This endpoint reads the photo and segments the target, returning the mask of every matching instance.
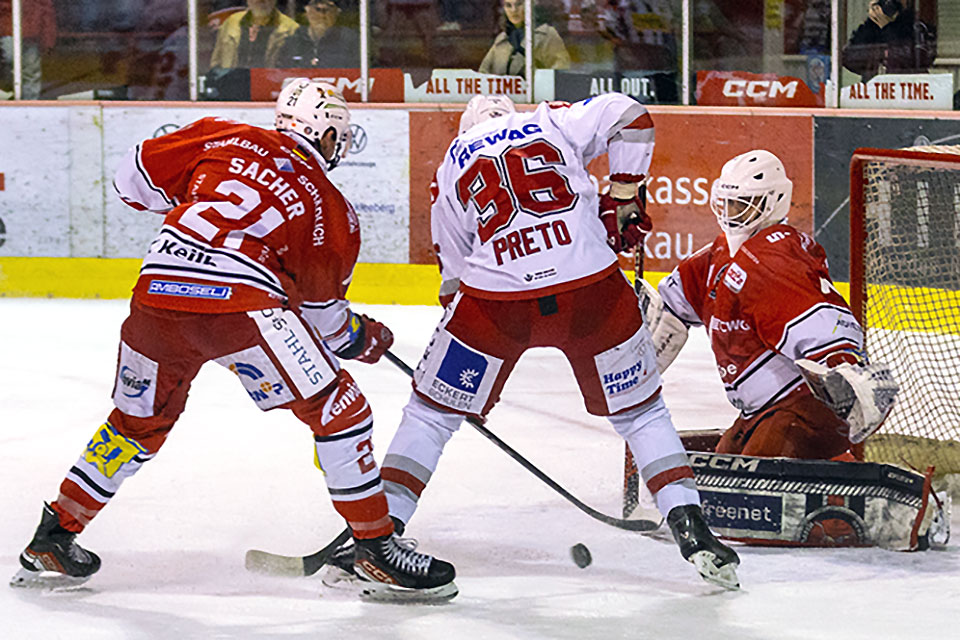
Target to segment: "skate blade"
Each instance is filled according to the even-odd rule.
[[[365,601],[394,604],[442,604],[451,600],[460,592],[454,582],[428,589],[415,589],[386,584],[357,580],[360,591],[360,598]]]
[[[32,571],[22,568],[10,579],[9,586],[15,588],[46,590],[66,590],[76,588],[87,582],[93,576],[76,577],[54,572],[44,572]]]
[[[709,583],[716,585],[728,590],[740,590],[740,585],[736,572],[737,564],[732,563],[719,567],[715,564],[716,556],[714,553],[704,550],[696,553],[691,556],[689,560],[693,563],[703,579]]]

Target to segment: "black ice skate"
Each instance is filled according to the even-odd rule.
[[[730,590],[739,589],[739,581],[736,574],[736,569],[739,564],[739,558],[734,550],[718,541],[709,528],[699,505],[690,504],[675,507],[668,513],[667,522],[684,558],[694,564],[704,580]]]
[[[41,521],[32,540],[20,556],[21,568],[11,580],[10,585],[16,587],[28,587],[51,588],[76,586],[85,582],[100,568],[101,560],[97,555],[79,546],[75,541],[76,534],[61,527],[57,513],[49,505],[45,503]]]
[[[337,549],[326,560],[321,580],[324,585],[333,588],[348,588],[356,586],[359,580],[354,566],[356,546],[352,537]],[[397,536],[402,536],[406,525],[396,517],[391,516],[394,525],[394,529]]]
[[[371,600],[394,602],[412,602],[435,603],[449,600],[457,595],[458,589],[453,581],[455,574],[454,567],[449,563],[415,551],[417,541],[392,535],[367,540],[356,539],[354,567],[362,585],[361,596]]]

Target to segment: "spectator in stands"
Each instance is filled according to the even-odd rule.
[[[39,99],[42,83],[42,70],[41,61],[42,53],[54,46],[57,36],[56,19],[52,0],[32,0],[21,3],[22,12],[21,29],[22,38],[21,93],[23,99]],[[0,0],[0,97],[10,98],[13,94],[13,55],[12,4],[11,0]]]
[[[211,58],[211,68],[241,68],[274,67],[283,42],[295,32],[299,26],[294,20],[283,14],[276,8],[277,0],[246,0],[247,10],[238,12],[227,18],[219,28],[217,39]]]
[[[277,66],[300,68],[316,67],[327,68],[355,68],[360,66],[359,30],[335,24],[341,12],[340,3],[344,0],[310,0],[305,7],[307,24],[299,27],[293,35],[283,42],[277,60]]]
[[[887,73],[926,73],[936,56],[936,34],[930,27],[918,19],[906,0],[870,0],[867,19],[854,31],[842,54],[843,67],[861,76],[861,81],[866,82],[876,75]]]
[[[674,11],[669,0],[615,0],[607,3],[598,16],[599,30],[602,36],[614,44],[614,64],[617,71],[641,70],[646,71],[677,71],[677,37],[674,27]]]
[[[478,71],[482,73],[501,75],[525,76],[525,49],[524,45],[525,33],[525,12],[523,0],[502,0],[504,12],[502,17],[503,29],[495,38],[491,47],[481,62]],[[571,60],[563,41],[557,30],[549,24],[540,24],[534,28],[533,39],[533,62],[535,68],[558,69],[570,68]]]

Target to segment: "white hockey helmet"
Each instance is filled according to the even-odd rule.
[[[721,171],[720,177],[713,182],[710,201],[711,209],[717,218],[720,227],[728,236],[749,237],[756,230],[784,220],[789,212],[792,194],[792,183],[787,177],[782,163],[778,157],[769,151],[757,149],[737,156],[725,163]]]
[[[335,146],[332,156],[326,159],[329,170],[333,169],[348,153],[351,141],[350,118],[349,107],[342,94],[331,84],[306,78],[294,78],[280,91],[275,108],[275,129],[294,132],[306,137],[320,152],[320,140],[331,127],[335,133]]]
[[[459,122],[459,134],[463,134],[475,125],[490,119],[500,117],[516,111],[514,103],[509,97],[502,95],[487,96],[483,95],[476,95],[468,102]]]

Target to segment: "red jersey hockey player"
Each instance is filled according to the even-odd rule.
[[[405,523],[412,517],[422,491],[433,475],[444,446],[467,415],[484,415],[493,407],[518,358],[530,347],[557,347],[571,364],[588,412],[607,417],[637,456],[637,467],[672,529],[682,553],[708,580],[735,589],[738,555],[717,541],[705,523],[691,469],[660,393],[661,384],[648,331],[643,327],[635,293],[619,269],[615,251],[635,245],[649,226],[638,186],[649,169],[654,143],[653,124],[643,105],[621,94],[607,94],[571,105],[542,104],[533,112],[518,114],[509,98],[478,96],[470,101],[460,121],[460,135],[452,142],[437,173],[438,193],[432,208],[432,235],[440,257],[445,313],[416,370],[411,398],[384,460],[383,472],[391,515]],[[585,167],[595,157],[608,154],[612,184],[610,195],[600,199]]]
[[[646,320],[652,332],[661,372],[671,363],[686,339],[688,325],[705,325],[729,401],[742,412],[732,427],[724,433],[716,450],[720,453],[822,459],[836,457],[877,429],[892,407],[897,388],[888,367],[880,363],[867,364],[862,354],[863,336],[861,327],[829,277],[825,252],[811,237],[786,223],[793,188],[778,157],[767,151],[757,149],[728,160],[712,187],[711,206],[723,232],[710,244],[684,260],[659,284],[659,294],[650,288]]]
[[[395,536],[372,447],[372,414],[368,403],[349,374],[338,365],[338,357],[375,363],[392,343],[392,334],[380,323],[352,312],[345,297],[361,242],[356,212],[326,176],[349,148],[349,108],[341,95],[329,84],[296,78],[278,95],[275,131],[207,117],[168,135],[142,142],[123,159],[114,183],[121,198],[133,208],[162,212],[166,217],[143,262],[128,316],[122,327],[113,411],[63,480],[58,498],[44,509],[40,527],[20,558],[23,569],[14,582],[42,581],[41,571],[53,571],[80,582],[99,570],[100,559],[74,541],[126,480],[157,454],[184,407],[191,381],[205,362],[212,360],[234,372],[260,410],[288,408],[314,432],[316,454],[335,506],[355,533],[357,573],[387,595],[448,598],[457,594],[452,565],[417,552]]]

